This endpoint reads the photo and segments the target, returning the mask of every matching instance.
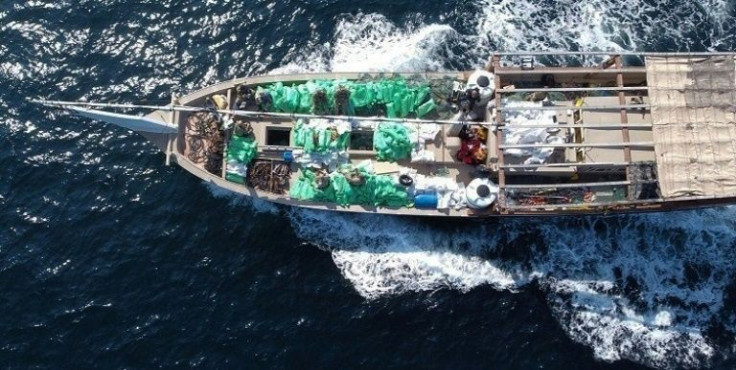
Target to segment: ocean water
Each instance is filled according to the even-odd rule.
[[[609,217],[577,217],[466,222],[336,214],[278,207],[215,189],[176,167],[165,167],[163,155],[134,133],[28,104],[27,98],[166,104],[171,91],[185,93],[215,82],[248,75],[308,71],[416,71],[472,68],[483,65],[491,50],[628,50],[669,51],[736,50],[736,16],[732,1],[596,0],[347,1],[343,0],[225,1],[3,0],[0,4],[0,337],[0,368],[151,368],[156,367],[255,368],[625,369],[736,368],[736,207],[674,213]]]

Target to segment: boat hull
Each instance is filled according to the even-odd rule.
[[[719,54],[711,60],[706,56],[654,56],[651,65],[629,67],[623,66],[621,56],[613,56],[598,67],[539,67],[531,69],[502,66],[497,57],[492,59],[488,71],[495,74],[495,96],[478,122],[465,122],[466,118],[434,119],[450,126],[480,126],[491,130],[482,143],[489,151],[484,163],[486,171],[493,171],[486,177],[499,185],[498,201],[491,207],[481,210],[464,207],[444,206],[439,209],[419,209],[411,205],[393,208],[306,201],[292,198],[283,189],[275,192],[253,187],[248,181],[234,182],[226,176],[225,160],[221,159],[221,173],[203,164],[203,158],[192,158],[192,115],[202,112],[209,99],[215,98],[232,106],[239,85],[255,88],[277,83],[291,86],[316,80],[361,81],[385,78],[413,79],[419,81],[466,81],[478,71],[439,73],[370,74],[362,73],[337,73],[274,75],[241,78],[216,84],[172,100],[172,105],[154,111],[139,122],[175,127],[175,131],[136,130],[165,153],[168,163],[174,162],[190,173],[220,188],[280,205],[327,211],[426,217],[476,218],[557,216],[566,215],[613,215],[617,214],[674,211],[736,204],[736,194],[730,191],[730,180],[706,189],[717,190],[700,194],[696,191],[668,189],[668,196],[651,195],[652,183],[659,186],[660,176],[668,176],[661,164],[665,155],[672,164],[680,158],[661,151],[663,143],[671,144],[653,134],[669,122],[659,109],[649,98],[668,99],[667,90],[683,91],[677,80],[661,82],[654,80],[658,64],[679,63],[682,70],[691,70],[707,77],[715,73],[702,66],[714,65],[720,67],[733,65],[733,56]],[[442,168],[445,176],[465,185],[475,178],[474,168],[460,161],[460,142],[457,133],[443,126],[432,157],[435,162],[425,165],[407,161],[394,164],[381,163],[375,174],[398,174],[407,168],[426,176],[435,176],[436,168]],[[259,146],[256,160],[274,163],[283,161],[295,151],[293,135],[289,145],[273,146],[269,143],[268,128],[294,130],[297,115],[267,113],[242,112],[257,128],[254,134]],[[546,139],[565,132],[565,139],[533,143],[506,142],[506,135],[513,135],[512,129],[507,127],[510,112],[527,109],[560,111],[549,116],[555,124]],[[508,153],[550,147],[565,158],[552,162],[516,162]],[[561,93],[567,98],[548,105],[516,108],[507,102],[506,96],[527,94],[530,100],[542,94],[544,100],[552,93]],[[365,160],[375,160],[377,152],[350,148],[349,152],[352,165]],[[689,108],[686,97],[667,106],[687,112]],[[219,108],[218,114],[237,118],[242,111]],[[718,169],[724,166],[690,158],[689,162]],[[282,162],[290,165],[290,178],[293,182],[301,172],[290,162]],[[709,93],[694,79],[696,89],[690,95]],[[125,118],[117,116],[109,120],[126,128]],[[419,120],[397,119],[418,129]],[[728,179],[736,175],[729,170],[721,174]],[[647,89],[654,82],[661,94]],[[691,145],[717,145],[699,140]],[[213,143],[199,143],[207,152]],[[580,92],[585,93],[585,100],[573,97]],[[724,107],[706,107],[717,113]],[[586,95],[596,87],[599,95]],[[668,184],[681,184],[670,176]],[[234,135],[231,130],[222,135]],[[94,119],[107,120],[101,116]]]

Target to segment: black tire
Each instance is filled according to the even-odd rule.
[[[487,198],[491,194],[490,189],[489,187],[485,185],[482,185],[478,187],[476,191],[479,196],[483,198]]]
[[[399,183],[402,185],[407,187],[413,185],[413,180],[410,176],[406,175],[401,175],[399,178]]]

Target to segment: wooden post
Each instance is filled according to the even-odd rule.
[[[622,125],[622,137],[624,143],[630,143],[630,135],[628,126],[628,120],[627,111],[625,108],[621,108],[620,113],[620,121]],[[631,162],[631,150],[630,146],[626,146],[623,148],[624,152],[624,162]],[[618,95],[619,101],[619,105],[623,106],[626,105],[626,97],[624,91],[619,91]],[[624,67],[620,55],[615,55],[615,65],[617,70],[620,70]],[[620,88],[624,87],[623,73],[618,73],[616,78],[618,87]],[[631,201],[631,187],[629,187],[629,191],[627,191],[627,198]],[[626,170],[626,177],[627,181],[630,181],[630,171]]]
[[[495,100],[496,112],[495,120],[497,128],[496,131],[496,138],[495,149],[497,154],[498,174],[498,187],[499,185],[498,206],[499,212],[505,214],[507,213],[507,200],[505,190],[506,183],[505,179],[504,156],[503,150],[501,148],[504,139],[503,130],[499,129],[503,124],[503,121],[501,109],[501,96],[500,92],[501,88],[501,78],[497,73],[494,78],[495,86]],[[498,71],[500,68],[500,57],[495,55],[492,58],[493,71]]]
[[[175,121],[176,110],[172,110],[168,113],[170,113],[169,118],[171,124],[179,124],[177,123],[179,122]],[[170,104],[172,107],[176,105],[178,105],[177,102],[177,98],[176,93],[172,92],[171,97]]]
[[[614,55],[605,60],[601,65],[602,70],[603,69],[607,69],[614,65],[616,62],[616,58],[618,58],[618,55]]]
[[[226,170],[227,172],[227,155],[228,147],[231,136],[231,130],[227,130],[226,132],[225,130],[223,141],[224,139],[223,148],[222,170],[222,179],[226,179],[227,175]]]
[[[495,53],[492,53],[489,62],[486,64],[485,69],[487,71],[493,73],[495,72],[495,66],[494,61],[496,57]]]

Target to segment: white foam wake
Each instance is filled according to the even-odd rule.
[[[295,209],[291,213],[292,222],[299,236],[330,251],[337,267],[361,295],[369,299],[404,293],[450,289],[467,291],[482,285],[509,290],[523,289],[531,279],[539,279],[553,312],[566,332],[575,340],[592,347],[597,357],[608,361],[628,359],[659,368],[701,365],[714,355],[714,350],[703,333],[708,324],[723,308],[724,290],[729,283],[736,264],[734,221],[736,209],[728,208],[725,219],[721,210],[642,216],[571,219],[561,222],[549,219],[545,222],[510,220],[490,228],[477,223],[448,230],[439,230],[420,221],[374,216],[353,216]],[[521,250],[524,257],[518,262],[489,257],[497,254],[501,245]],[[697,277],[687,276],[687,266],[707,266],[708,272]]]
[[[726,0],[700,0],[674,3],[668,0],[591,0],[587,1],[561,0],[552,3],[545,1],[483,0],[479,2],[484,17],[478,22],[477,31],[482,41],[496,50],[516,51],[521,50],[583,50],[587,51],[604,50],[656,50],[660,48],[679,50],[716,49],[731,44],[735,38],[728,24],[733,21],[729,14],[733,6]],[[706,36],[695,34],[702,31]]]
[[[443,61],[438,57],[440,52],[446,50],[446,45],[458,34],[451,26],[435,24],[422,25],[412,29],[402,29],[380,14],[360,14],[353,17],[348,17],[338,22],[332,43],[290,56],[291,62],[270,72],[274,74],[329,71],[340,72],[373,72],[388,71],[392,72],[441,70],[444,66]]]
[[[337,266],[360,294],[368,299],[414,291],[431,291],[443,288],[452,288],[466,291],[481,285],[490,285],[500,289],[512,289],[529,281],[523,276],[517,276],[502,269],[492,262],[483,258],[480,254],[496,245],[499,234],[488,233],[483,226],[460,235],[456,234],[443,235],[420,223],[411,223],[404,219],[388,217],[361,216],[294,209],[291,213],[292,223],[300,236],[330,251]]]
[[[255,213],[278,214],[280,209],[275,204],[262,199],[251,197],[222,188],[210,182],[203,182],[208,191],[215,197],[228,200],[231,206],[236,207],[247,206]]]
[[[428,252],[419,248],[410,252],[390,252],[376,253],[369,248],[357,251],[346,251],[336,250],[331,253],[335,264],[361,295],[369,299],[388,294],[395,294],[407,292],[432,291],[447,288],[457,289],[464,292],[481,285],[489,285],[499,289],[512,289],[518,285],[511,275],[487,261],[477,257],[459,255],[451,252]]]
[[[724,291],[733,278],[736,256],[732,245],[736,243],[736,208],[721,210],[697,211],[655,215],[553,220],[506,220],[493,227],[475,223],[451,229],[433,227],[431,222],[384,217],[324,213],[295,209],[289,213],[298,236],[331,252],[334,263],[359,294],[369,299],[405,293],[451,289],[467,291],[482,285],[511,291],[523,288],[535,278],[546,294],[551,310],[571,339],[591,347],[598,358],[608,361],[627,359],[659,368],[703,366],[709,362],[716,350],[704,334],[708,324],[724,310]],[[277,72],[316,71],[435,70],[462,63],[442,57],[452,55],[448,43],[465,50],[462,59],[468,67],[482,66],[491,50],[655,50],[663,45],[679,49],[717,49],[734,41],[727,24],[732,21],[726,0],[704,0],[675,5],[668,1],[631,0],[556,1],[553,8],[545,1],[482,0],[466,20],[475,21],[474,34],[461,34],[449,26],[436,24],[401,27],[376,14],[346,18],[338,23],[333,42],[302,54]],[[514,259],[498,257],[511,249]],[[695,31],[709,35],[705,38],[691,35]]]

